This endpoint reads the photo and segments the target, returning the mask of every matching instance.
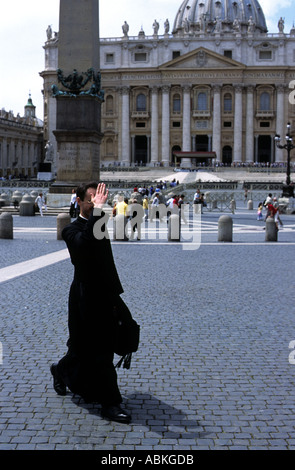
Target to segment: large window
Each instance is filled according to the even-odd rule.
[[[224,96],[224,112],[228,113],[232,112],[232,95],[230,93],[226,93]]]
[[[271,109],[271,103],[270,94],[267,92],[263,92],[260,96],[260,111],[270,111]]]
[[[181,112],[181,99],[180,94],[176,93],[178,94],[174,94],[173,99],[173,112]]]
[[[136,101],[136,111],[139,112],[145,112],[146,110],[146,96],[142,93],[138,95],[137,94]]]
[[[108,95],[106,98],[106,112],[111,114],[111,112],[112,114],[114,110],[113,108],[113,104],[114,100],[112,95]]]
[[[199,92],[197,96],[197,110],[200,111],[207,111],[208,109],[208,105],[207,94],[204,92]]]
[[[138,52],[134,54],[134,58],[135,62],[146,62],[147,60],[147,53],[143,52]]]

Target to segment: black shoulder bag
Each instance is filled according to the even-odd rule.
[[[114,351],[117,355],[122,356],[121,358],[115,367],[121,367],[123,362],[123,368],[130,369],[132,353],[138,351],[140,332],[140,327],[133,318],[129,309],[123,300],[119,297],[113,310],[115,326],[114,337]]]

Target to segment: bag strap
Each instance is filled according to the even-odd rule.
[[[123,362],[123,368],[128,369],[130,369],[132,354],[133,353],[129,353],[123,356],[122,356],[118,363],[116,364],[115,368],[120,368]]]

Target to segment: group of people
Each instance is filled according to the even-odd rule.
[[[278,201],[276,197],[273,197],[272,193],[269,193],[267,197],[264,202],[259,202],[257,210],[257,220],[263,220],[265,221],[270,217],[274,219],[277,229],[278,230],[279,229],[279,225],[283,227],[283,224],[280,218],[280,212],[279,205]],[[266,209],[266,212],[264,218],[263,215],[263,209]]]
[[[135,198],[129,199],[119,195],[118,201],[114,203],[112,214],[113,218],[117,215],[124,215],[126,219],[126,223],[131,220],[131,226],[133,219],[137,218],[137,220],[145,221],[150,220],[152,223],[157,216],[162,221],[164,214],[161,207],[166,206],[165,214],[169,218],[171,214],[181,214],[183,220],[186,224],[186,221],[183,213],[180,209],[184,202],[184,195],[173,195],[164,203],[161,198],[160,191],[156,191],[150,200],[146,194],[143,198],[142,203]],[[139,230],[138,224],[136,223],[133,228],[134,232],[136,228]],[[138,240],[141,238],[138,235]]]

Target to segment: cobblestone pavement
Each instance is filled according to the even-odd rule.
[[[181,244],[151,237],[133,242],[113,242],[113,252],[125,291],[123,297],[141,327],[141,345],[133,358],[130,370],[119,369],[118,376],[125,407],[132,413],[132,421],[129,425],[106,421],[100,417],[100,405],[84,403],[82,399],[69,393],[64,397],[58,396],[53,389],[49,366],[65,353],[67,336],[67,300],[73,269],[68,258],[58,258],[66,244],[56,239],[56,217],[14,217],[14,240],[0,240],[1,327],[0,332],[1,349],[0,432],[0,450],[128,450],[181,451],[231,449],[295,449],[295,401],[294,397],[295,369],[292,342],[295,338],[294,309],[294,292],[295,216],[283,216],[284,227],[278,232],[278,242],[265,242],[264,223],[256,221],[256,212],[240,207],[232,217],[234,226],[233,243],[217,242],[217,226],[220,213],[204,213],[202,217],[200,248],[184,249]],[[30,261],[32,270],[19,276],[19,263]],[[13,276],[5,281],[5,274],[12,265]],[[35,267],[32,260],[40,257],[40,266]],[[159,224],[164,235],[167,226]]]

